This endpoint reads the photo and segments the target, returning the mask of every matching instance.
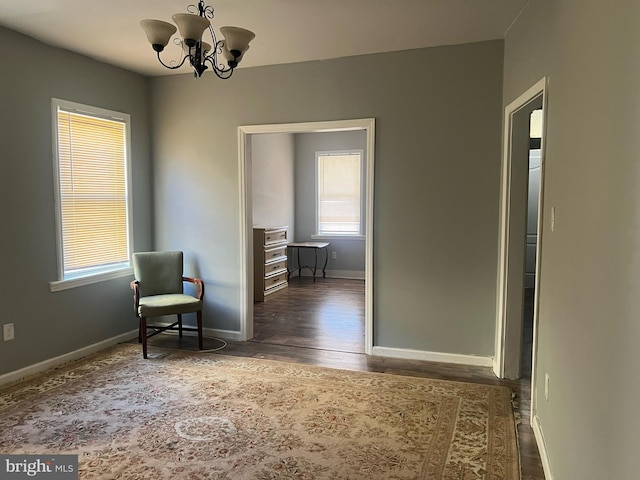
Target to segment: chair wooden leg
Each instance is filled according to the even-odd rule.
[[[142,336],[143,358],[147,360],[147,340],[146,329],[147,331],[146,324],[146,319],[143,315],[141,318],[141,325],[140,327],[142,332]]]
[[[138,338],[138,342],[141,343],[142,343],[142,319],[140,316],[139,321]]]
[[[202,350],[203,348],[203,343],[202,322],[202,311],[198,311],[197,314],[197,321],[198,335],[198,339],[199,349]]]
[[[182,337],[183,335],[183,331],[182,316],[181,314],[177,314],[178,320],[179,333],[179,337]]]

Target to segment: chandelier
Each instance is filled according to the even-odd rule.
[[[140,24],[153,48],[160,63],[168,69],[178,69],[188,60],[194,71],[194,76],[198,78],[211,66],[214,73],[221,79],[229,78],[249,47],[249,43],[255,36],[254,32],[238,27],[226,26],[219,28],[223,38],[218,41],[210,22],[214,15],[213,7],[205,5],[204,0],[199,0],[198,5],[189,5],[186,10],[190,13],[182,13],[174,14],[172,18],[176,25],[159,20],[148,19],[142,20]],[[163,61],[160,55],[178,29],[181,39],[176,38],[173,42],[182,47],[182,60],[172,61],[168,64]],[[207,28],[211,37],[212,44],[203,41],[202,37]]]

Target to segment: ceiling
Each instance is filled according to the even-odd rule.
[[[217,33],[220,26],[235,25],[254,31],[256,36],[240,67],[281,64],[444,45],[460,44],[502,38],[529,0],[210,0],[216,12],[212,23]],[[172,72],[160,66],[139,25],[140,19],[153,18],[170,21],[173,13],[186,13],[187,4],[195,4],[197,0],[0,0],[0,24],[55,46],[74,51],[108,63],[147,75],[165,75]],[[162,58],[169,61],[180,58],[180,49],[170,43]],[[190,72],[188,66],[176,73]]]

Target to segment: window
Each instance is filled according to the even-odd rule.
[[[57,203],[56,208],[58,235],[58,268],[59,282],[52,282],[52,290],[64,289],[130,273],[130,200],[128,180],[129,176],[129,115],[53,99],[54,132],[54,166]]]
[[[360,236],[362,229],[362,185],[363,181],[362,168],[363,151],[348,151],[344,152],[316,152],[317,172],[317,234],[321,236]]]

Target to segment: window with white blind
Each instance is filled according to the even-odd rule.
[[[67,288],[115,277],[130,273],[130,256],[131,246],[129,178],[129,115],[55,99],[53,101],[55,182],[57,201],[57,209],[59,282],[52,282],[52,290]]]
[[[317,236],[360,236],[362,231],[362,194],[363,190],[362,159],[363,153],[360,149],[355,151],[327,152],[316,152],[317,174]]]

